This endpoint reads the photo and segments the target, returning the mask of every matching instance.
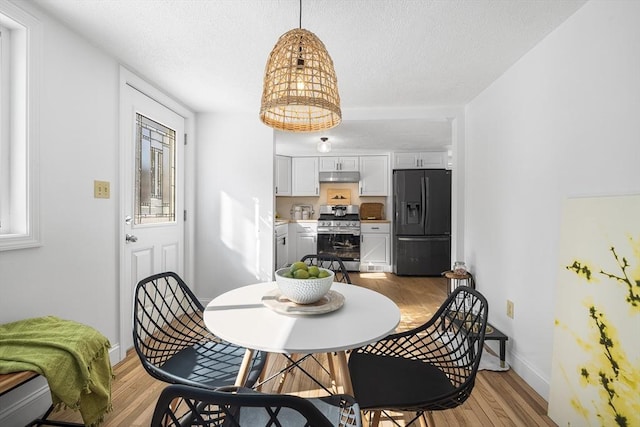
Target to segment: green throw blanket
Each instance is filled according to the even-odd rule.
[[[57,407],[68,407],[80,411],[85,425],[94,426],[102,422],[105,414],[111,410],[111,382],[113,375],[108,353],[110,346],[108,339],[91,327],[73,321],[65,320],[52,316],[46,316],[0,325],[0,373],[8,373],[22,371],[34,371],[46,377],[50,388],[53,404]]]

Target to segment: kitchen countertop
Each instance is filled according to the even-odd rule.
[[[282,225],[290,223],[317,223],[317,219],[302,220],[280,219],[276,219],[274,223],[275,226]],[[359,222],[364,223],[389,223],[392,221],[388,220],[369,220],[363,219]]]
[[[276,219],[274,223],[276,226],[291,223],[317,223],[318,219],[300,220],[283,219],[279,218],[281,219]]]

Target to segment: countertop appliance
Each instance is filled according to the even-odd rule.
[[[360,253],[360,228],[359,207],[356,205],[321,205],[319,209],[319,216],[317,228],[317,250],[318,254],[326,253],[334,255],[342,259],[348,271],[359,271]]]
[[[312,205],[293,205],[290,212],[292,220],[307,220],[312,219],[313,215],[315,212]]]
[[[394,247],[394,272],[399,275],[426,276],[438,276],[443,272],[451,268],[451,170],[433,170],[394,170],[393,177],[394,216],[395,220],[393,241]]]

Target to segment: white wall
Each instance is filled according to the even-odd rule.
[[[226,291],[247,284],[271,280],[274,263],[273,259],[274,173],[273,155],[274,151],[273,131],[261,123],[256,114],[200,114],[196,117],[198,141],[196,156],[196,191],[195,282],[196,294],[202,299],[211,299]]]
[[[115,60],[102,53],[42,14],[31,10],[43,22],[42,77],[39,108],[40,122],[40,216],[43,244],[40,248],[0,252],[0,323],[49,314],[71,319],[94,326],[115,343],[117,330],[116,304],[117,264],[116,220],[118,177],[117,158],[118,136],[118,65]],[[93,183],[94,179],[111,181],[111,199],[93,199]],[[20,2],[19,7],[29,6]]]
[[[489,299],[491,321],[509,336],[508,357],[515,370],[543,396],[548,396],[551,370],[554,302],[562,201],[573,196],[640,193],[640,24],[640,2],[624,1],[591,1],[579,10],[466,107],[466,227],[465,246],[466,260],[474,272],[478,287]],[[515,315],[513,320],[506,317],[506,299],[515,302]]]
[[[118,257],[116,216],[118,205],[118,93],[119,71],[117,62],[81,39],[25,2],[15,3],[30,12],[42,22],[42,75],[39,107],[40,127],[40,209],[39,213],[43,246],[36,248],[0,252],[0,323],[44,315],[54,315],[93,326],[106,336],[114,346],[118,342],[117,291]],[[42,399],[21,401],[20,395],[31,393],[48,399],[43,380],[4,396],[0,402],[0,423],[4,426],[22,425],[40,414]],[[111,199],[93,199],[93,180],[111,181]],[[26,405],[20,413],[6,413],[21,407],[22,403]]]

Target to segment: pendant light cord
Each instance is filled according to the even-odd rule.
[[[299,26],[300,30],[302,28],[301,24],[302,18],[302,0],[299,0]]]

